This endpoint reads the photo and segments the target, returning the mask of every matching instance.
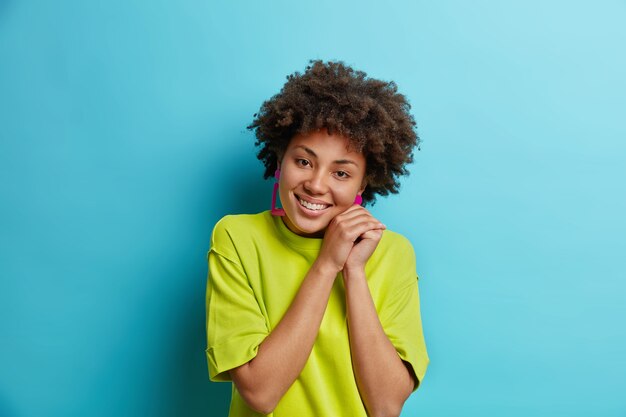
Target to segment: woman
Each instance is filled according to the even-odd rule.
[[[414,251],[407,239],[389,230],[360,204],[373,202],[377,194],[398,193],[398,177],[407,173],[405,165],[412,161],[412,150],[419,142],[405,97],[397,93],[396,84],[372,79],[340,62],[312,61],[304,73],[291,74],[280,93],[264,103],[249,128],[256,132],[259,159],[266,165],[265,177],[276,177],[272,209],[258,214],[226,216],[215,225],[208,255],[207,320],[209,374],[212,381],[233,381],[230,417],[269,415],[277,417],[398,416],[407,397],[419,386],[429,362],[422,334]],[[277,190],[284,209],[276,208]]]

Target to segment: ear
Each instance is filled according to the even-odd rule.
[[[367,186],[367,184],[365,180],[364,180],[361,186],[361,187],[358,192],[358,195],[361,195],[365,190]]]
[[[276,169],[273,175],[276,182],[278,183],[278,182],[280,178],[280,172],[281,166],[280,161],[277,161]]]

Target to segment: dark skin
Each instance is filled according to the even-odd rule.
[[[294,232],[301,234],[322,231],[324,236],[320,253],[303,280],[300,288],[285,315],[260,346],[256,357],[249,362],[229,372],[239,392],[251,408],[266,414],[272,411],[303,369],[315,342],[334,282],[342,270],[345,287],[349,337],[356,382],[366,408],[370,416],[397,416],[414,387],[414,376],[401,359],[385,334],[379,319],[366,281],[365,266],[382,237],[385,226],[363,207],[352,204],[354,199],[363,189],[365,174],[365,157],[350,151],[348,138],[322,132],[299,139],[293,143],[303,143],[316,157],[303,158],[302,150],[296,146],[287,149],[281,162],[281,198],[287,214],[285,224],[292,224]],[[319,212],[311,213],[300,207],[300,198],[319,203]],[[347,167],[336,161],[354,161],[356,166]],[[347,172],[349,179],[343,177]]]
[[[399,192],[399,177],[408,173],[405,167],[413,161],[413,149],[419,146],[420,141],[415,129],[415,121],[409,112],[410,106],[406,97],[398,92],[395,83],[373,79],[341,62],[311,61],[305,72],[292,74],[280,92],[264,103],[248,128],[255,132],[259,149],[258,157],[265,165],[265,179],[273,176],[279,158],[295,135],[322,129],[350,138],[351,146],[366,156],[368,168],[365,178],[368,187],[361,193],[365,204],[373,203],[378,195],[386,195]]]

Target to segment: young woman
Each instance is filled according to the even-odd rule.
[[[419,143],[409,105],[394,83],[372,79],[340,62],[312,61],[303,74],[293,73],[279,93],[264,103],[249,128],[256,132],[259,159],[266,165],[265,177],[276,176],[272,209],[258,214],[226,216],[215,225],[208,255],[207,320],[209,374],[212,381],[233,381],[230,417],[269,416],[282,417],[398,416],[406,399],[419,386],[429,362],[422,333],[414,250],[406,238],[388,229],[361,204],[374,202],[376,196],[398,192],[398,177],[407,173],[405,165],[412,161],[412,150]],[[275,208],[277,190],[284,209]]]

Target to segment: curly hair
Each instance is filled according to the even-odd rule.
[[[287,81],[279,93],[264,102],[248,129],[255,131],[256,139],[255,146],[260,147],[257,156],[265,165],[264,178],[271,178],[290,141],[295,135],[325,129],[331,134],[336,133],[349,139],[352,148],[365,156],[366,162],[365,182],[367,186],[362,195],[364,203],[374,203],[377,195],[385,196],[399,191],[399,177],[409,173],[405,166],[413,161],[413,147],[419,147],[420,140],[415,130],[416,124],[413,117],[409,112],[411,106],[404,95],[398,93],[396,84],[366,77],[365,72],[355,70],[342,62],[324,62],[320,60],[311,60],[304,73],[295,72],[287,77]]]

